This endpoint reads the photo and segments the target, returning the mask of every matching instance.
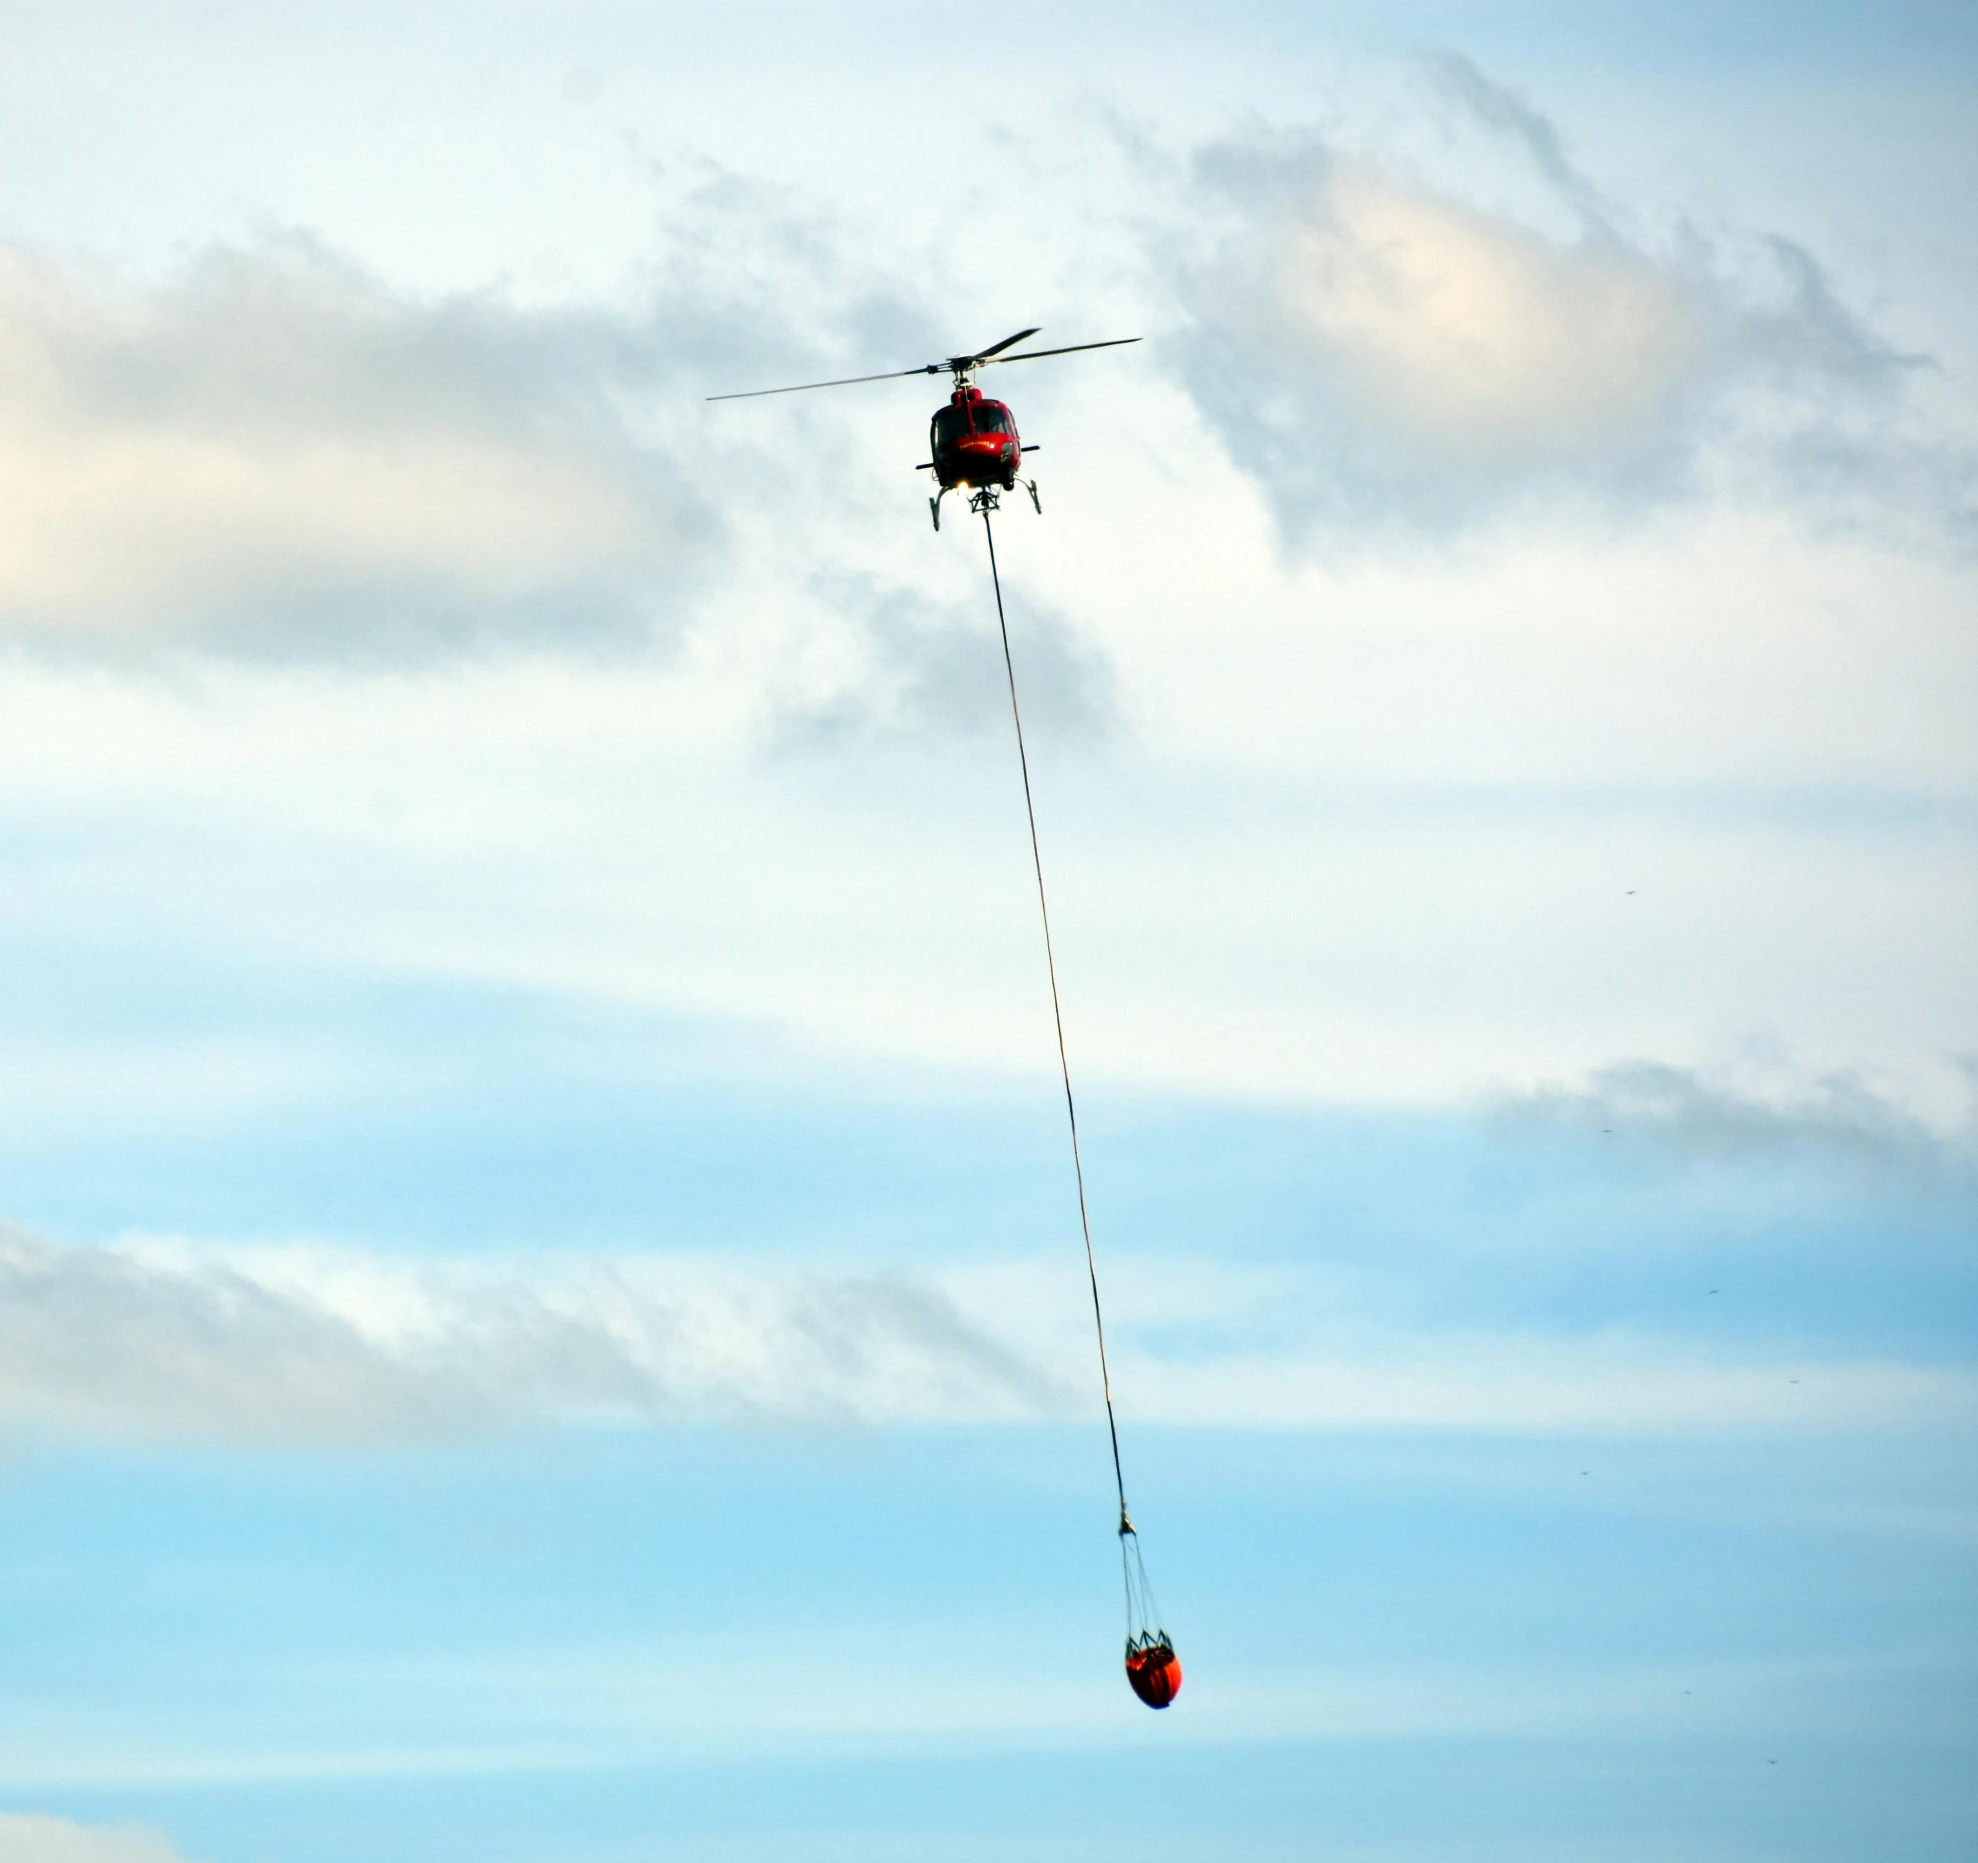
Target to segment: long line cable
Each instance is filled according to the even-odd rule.
[[[1024,792],[1070,1136],[1079,1211],[1093,1305],[1104,1398],[1120,1508],[1121,1536],[1133,1532],[1128,1514],[1106,1352],[1101,1301],[1084,1184],[1074,1098],[1066,1045],[1042,861],[1016,681],[988,507],[982,510]]]

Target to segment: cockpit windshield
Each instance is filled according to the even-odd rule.
[[[978,433],[1007,434],[1012,431],[1008,414],[1002,407],[986,403],[973,404],[974,430]]]
[[[966,435],[970,431],[967,407],[950,404],[937,410],[933,420],[933,438],[936,448],[944,446]]]

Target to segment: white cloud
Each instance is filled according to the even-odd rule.
[[[1755,1028],[1790,1042],[1807,1082],[1856,1066],[1888,1097],[1930,1109],[1964,1098],[1945,1053],[1976,1048],[1969,944],[1972,639],[1954,579],[1733,524],[1601,548],[1296,581],[1250,562],[1234,586],[1157,548],[1161,509],[1098,548],[1033,521],[1010,570],[1020,676],[1033,664],[1035,589],[1097,636],[1118,679],[1105,738],[1067,706],[1057,737],[1032,739],[1038,802],[1080,1078],[1245,1099],[1439,1103],[1586,1075],[1620,1055],[1700,1066]],[[0,686],[0,812],[10,839],[1,915],[18,964],[79,990],[78,965],[245,964],[313,991],[330,975],[502,988],[711,1020],[841,1059],[1028,1071],[1052,1059],[1022,816],[991,610],[886,678],[938,690],[941,708],[833,676],[804,699],[838,734],[792,731],[773,603],[724,598],[671,667],[520,656],[391,678],[234,664],[165,682],[94,667],[15,665]],[[37,1126],[158,1106],[251,1108],[253,1098],[393,1092],[391,1070],[224,994],[226,1026],[172,1031],[13,1014],[0,1034],[0,1105]],[[979,538],[953,569],[983,599]]]
[[[1619,435],[1652,423],[1696,367],[1709,338],[1703,307],[1665,272],[1624,251],[1562,246],[1421,188],[1405,186],[1367,163],[1338,163],[1329,175],[1320,209],[1293,232],[1280,277],[1285,334],[1324,362],[1334,392],[1360,420],[1392,432],[1406,445],[1478,474],[1602,457]]]
[[[1149,331],[1146,347],[1005,374],[1047,448],[1046,517],[1012,513],[1005,564],[1028,714],[1039,727],[1038,792],[1081,1070],[1159,1091],[1444,1103],[1646,1052],[1693,1066],[1754,1027],[1780,1029],[1814,1078],[1859,1065],[1918,1103],[1945,1101],[1946,1050],[1970,1046],[1971,582],[1937,551],[1815,535],[1763,501],[1721,495],[1629,524],[1481,508],[1539,476],[1657,462],[1712,382],[1887,380],[1894,363],[1812,273],[1775,254],[1770,299],[1687,247],[1513,216],[1396,162],[1306,143],[1224,145],[1221,191],[1172,187],[1174,213],[1229,241],[1195,334],[1229,364],[1228,397],[1185,395],[1130,252],[1125,213],[1102,229],[1107,310],[1053,335]],[[806,197],[673,158],[655,277],[621,309],[519,311],[504,296],[409,297],[293,240],[214,252],[139,289],[21,258],[6,292],[20,503],[10,627],[37,640],[199,640],[261,655],[369,651],[519,629],[539,652],[369,679],[309,666],[174,661],[172,681],[20,653],[0,681],[0,805],[11,833],[4,913],[37,952],[156,941],[256,963],[504,985],[772,1030],[830,1053],[1002,1069],[1048,1062],[1019,813],[979,537],[928,532],[913,473],[924,384],[694,411],[694,394],[927,355],[922,329]],[[0,1102],[29,1118],[363,1089],[332,1056],[254,1038],[171,1043],[45,1028],[7,1040]],[[1288,564],[1273,546],[1268,496],[1308,516],[1336,498],[1466,518],[1462,538]],[[676,657],[609,661],[565,651],[566,626],[640,624],[707,567]],[[668,464],[690,443],[732,551],[701,552]],[[1540,116],[1483,92],[1556,187],[1574,171]],[[289,487],[289,459],[351,463],[349,502]],[[1283,473],[1220,431],[1291,417]],[[1009,192],[968,263],[1026,236],[1027,198]],[[232,460],[224,496],[170,463],[181,444]],[[1086,189],[1130,182],[1085,147]]]
[[[1942,535],[1968,528],[1977,476],[1970,450],[1911,421],[1901,390],[1925,359],[1905,356],[1839,300],[1814,255],[1776,235],[1712,242],[1688,227],[1655,243],[1626,233],[1568,161],[1550,122],[1457,58],[1437,66],[1476,118],[1523,149],[1575,225],[1562,235],[1380,159],[1303,136],[1211,143],[1196,156],[1207,198],[1220,206],[1208,235],[1164,232],[1183,254],[1174,267],[1190,327],[1181,335],[1186,383],[1239,463],[1265,482],[1286,532],[1338,546],[1392,530],[1462,528],[1533,493],[1635,510],[1724,479],[1762,481],[1765,495],[1828,520],[1862,501]]]
[[[90,1826],[55,1817],[32,1814],[0,1813],[0,1863],[183,1863],[182,1853],[157,1831],[133,1825]]]
[[[305,238],[207,250],[160,285],[130,286],[17,249],[0,250],[0,499],[10,516],[0,540],[0,630],[31,639],[96,646],[194,639],[259,653],[381,652],[393,658],[439,641],[550,628],[576,634],[647,629],[673,609],[702,564],[713,521],[668,453],[634,443],[616,399],[656,367],[651,334],[605,317],[519,312],[486,295],[427,305],[403,298]]]
[[[356,1447],[511,1429],[756,1422],[887,1425],[1060,1419],[1089,1414],[1095,1381],[1085,1309],[1068,1259],[993,1262],[938,1275],[807,1270],[785,1259],[741,1261],[647,1254],[409,1261],[346,1246],[208,1247],[144,1239],[103,1247],[55,1247],[15,1233],[0,1243],[0,1425],[66,1436]],[[1654,1334],[1454,1331],[1407,1334],[1340,1321],[1296,1274],[1234,1274],[1228,1264],[1119,1257],[1114,1269],[1115,1390],[1129,1422],[1236,1428],[1473,1430],[1486,1432],[1679,1431],[1708,1426],[1825,1430],[1968,1418],[1978,1409],[1978,1381],[1963,1373],[1898,1362],[1775,1356],[1743,1362]]]
[[[204,1251],[158,1243],[58,1249],[14,1233],[0,1239],[0,1419],[14,1426],[114,1437],[360,1444],[551,1424],[800,1419],[813,1422],[920,1421],[1038,1414],[1061,1406],[1064,1392],[1044,1372],[963,1316],[936,1286],[894,1274],[810,1275],[755,1266],[627,1257],[571,1263],[409,1265],[354,1251]]]

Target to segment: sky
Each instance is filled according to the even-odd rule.
[[[1978,20],[1959,5],[1075,5],[947,19],[883,0],[277,4],[12,0],[0,16],[0,1670],[0,1863],[526,1863],[686,1857],[1769,1863],[1967,1856],[1978,1811],[1978,244]],[[1129,1496],[1185,1689],[1153,1716],[1124,1687],[1112,1475],[989,563],[965,511],[928,524],[923,452],[935,378],[740,403],[708,395],[920,365],[1035,324],[1039,343],[1141,342],[983,374],[1038,449],[996,532],[1053,920]]]

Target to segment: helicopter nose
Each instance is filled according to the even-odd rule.
[[[977,485],[1003,482],[1014,467],[1016,443],[1011,436],[988,433],[972,433],[959,436],[953,441],[947,470],[953,475],[950,482]]]

